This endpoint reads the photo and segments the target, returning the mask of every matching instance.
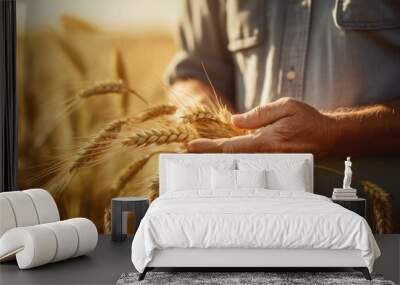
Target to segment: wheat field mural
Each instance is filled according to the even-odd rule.
[[[249,131],[236,128],[231,122],[231,113],[217,98],[214,106],[195,105],[179,101],[169,95],[172,91],[161,83],[162,72],[176,50],[170,35],[154,34],[143,36],[105,32],[93,25],[76,18],[66,16],[61,19],[63,31],[49,31],[19,36],[18,41],[22,50],[18,59],[18,69],[20,121],[19,135],[20,155],[19,188],[43,187],[51,191],[57,202],[63,218],[79,216],[87,217],[94,221],[101,232],[110,232],[110,202],[112,197],[139,195],[148,196],[152,202],[158,195],[157,157],[161,152],[185,152],[187,143],[196,138],[225,138],[244,134]],[[392,232],[395,226],[392,207],[386,191],[372,182],[362,180],[362,184],[366,195],[373,201],[373,228],[380,233]],[[324,168],[333,173],[337,170]]]

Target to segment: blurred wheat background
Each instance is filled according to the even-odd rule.
[[[17,52],[17,71],[19,114],[19,172],[18,183],[20,189],[44,186],[56,173],[48,170],[57,170],[57,163],[75,154],[78,146],[112,120],[137,113],[147,106],[135,97],[112,94],[90,98],[84,101],[70,114],[65,113],[65,103],[79,91],[96,82],[108,80],[122,79],[144,97],[151,104],[166,102],[165,92],[161,80],[164,69],[175,52],[172,31],[165,28],[165,22],[156,22],[149,28],[140,25],[135,17],[137,13],[151,17],[162,7],[158,7],[161,1],[153,1],[153,7],[143,4],[144,1],[132,1],[125,7],[126,1],[118,1],[113,5],[106,5],[109,12],[97,17],[107,18],[104,22],[93,22],[74,14],[64,14],[60,2],[37,1],[37,5],[29,3],[32,7],[25,12],[26,6],[19,5]],[[80,171],[67,186],[58,202],[61,212],[68,217],[81,216],[91,218],[102,231],[104,210],[110,202],[104,190],[122,168],[137,157],[137,152],[127,155],[120,155],[98,166]],[[131,12],[132,18],[125,26],[119,21],[119,26],[113,23],[114,29],[107,26],[107,19],[120,12],[144,5],[141,10]],[[27,14],[33,9],[38,9],[40,5],[54,10],[54,15],[45,15],[49,21],[41,19],[26,20]],[[143,180],[156,172],[156,164],[153,158],[138,177],[137,181]],[[134,194],[142,185],[135,184],[126,186],[129,190],[125,195]],[[94,1],[80,0],[82,6]],[[80,9],[78,4],[77,11],[83,13]],[[175,19],[171,19],[170,27]]]

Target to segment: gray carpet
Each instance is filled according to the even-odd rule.
[[[216,285],[220,284],[224,285],[245,284],[277,284],[281,285],[314,284],[340,285],[351,284],[367,284],[394,285],[393,281],[384,280],[382,276],[372,275],[373,281],[366,280],[361,273],[357,272],[277,272],[279,273],[271,272],[148,272],[144,280],[138,281],[138,273],[134,273],[122,274],[116,285],[129,285],[138,284],[142,285],[149,284],[155,284],[159,285],[168,284],[176,285],[191,284],[211,284]]]

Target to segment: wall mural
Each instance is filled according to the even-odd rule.
[[[19,121],[19,170],[18,183],[20,189],[39,187],[49,190],[55,198],[63,219],[78,216],[91,218],[101,232],[110,233],[110,201],[113,196],[148,196],[153,201],[158,195],[158,154],[162,152],[186,152],[188,142],[195,138],[226,138],[244,134],[248,131],[235,127],[231,122],[231,111],[219,101],[212,106],[194,105],[174,99],[173,91],[161,81],[162,75],[177,49],[171,31],[163,29],[161,22],[139,32],[121,28],[109,29],[107,21],[97,22],[71,13],[54,12],[53,21],[37,28],[28,26],[35,20],[29,18],[29,5],[20,0],[17,44]],[[400,169],[400,157],[356,157],[352,158],[353,180],[352,186],[358,189],[358,195],[368,199],[369,222],[376,233],[399,233],[400,197],[398,186]],[[330,196],[334,187],[342,187],[344,165],[343,158],[316,160],[315,173],[315,193]],[[143,12],[149,13],[152,7],[147,7]],[[203,72],[207,75],[207,61]],[[121,5],[110,9],[123,9]]]

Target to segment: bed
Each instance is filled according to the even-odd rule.
[[[145,277],[146,272],[154,268],[189,267],[233,267],[243,270],[243,268],[298,267],[351,267],[362,271],[366,279],[370,279],[374,261],[381,254],[367,221],[360,216],[332,202],[326,197],[313,194],[313,156],[309,154],[161,154],[159,163],[160,195],[151,205],[136,232],[132,245],[132,261],[135,267],[140,272],[139,281]]]

